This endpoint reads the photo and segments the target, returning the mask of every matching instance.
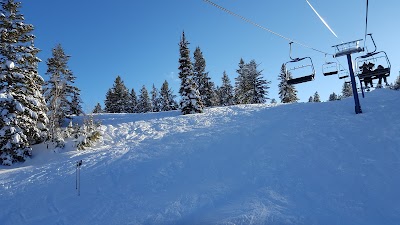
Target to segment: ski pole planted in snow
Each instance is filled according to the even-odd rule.
[[[78,195],[79,197],[80,195],[80,168],[82,164],[82,160],[80,160],[76,162],[76,187]]]

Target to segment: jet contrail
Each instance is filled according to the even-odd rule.
[[[319,14],[311,4],[308,0],[305,1],[308,3],[308,4],[320,19],[324,24],[332,33],[337,39],[338,37],[335,33],[330,27],[327,23]]]

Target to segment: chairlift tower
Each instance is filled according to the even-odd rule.
[[[331,46],[335,49],[335,53],[334,57],[337,58],[335,57],[347,56],[347,58],[349,69],[352,87],[353,95],[355,103],[355,112],[356,114],[360,114],[363,112],[362,111],[357,90],[356,82],[354,72],[352,59],[351,55],[355,53],[363,52],[364,48],[360,47],[359,44],[362,39],[358,40],[344,43],[337,45]]]

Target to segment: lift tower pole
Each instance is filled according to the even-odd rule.
[[[359,47],[359,42],[363,40],[355,40],[357,41],[348,42],[333,46],[331,46],[335,48],[336,53],[333,57],[340,57],[346,55],[348,63],[350,76],[351,80],[353,95],[355,103],[355,113],[357,114],[361,114],[362,112],[357,89],[356,83],[353,66],[351,54],[362,52],[364,51],[364,48]]]

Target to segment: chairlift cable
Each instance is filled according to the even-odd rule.
[[[319,52],[323,54],[332,55],[332,54],[322,51],[307,45],[300,42],[298,42],[290,38],[284,36],[267,28],[266,28],[255,22],[246,18],[227,9],[209,0],[202,0],[207,3],[208,3],[217,8],[233,16],[237,17],[242,20],[253,25],[257,27],[273,34],[281,38],[289,41],[299,45],[305,48],[306,48]]]

